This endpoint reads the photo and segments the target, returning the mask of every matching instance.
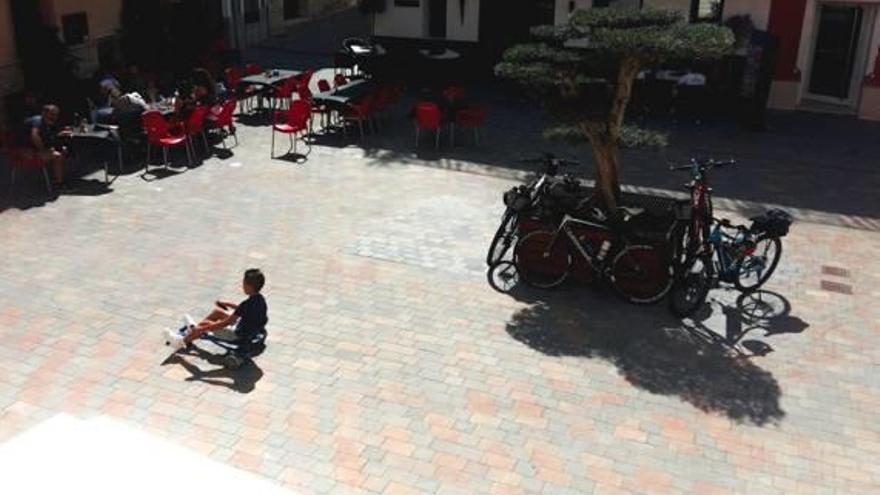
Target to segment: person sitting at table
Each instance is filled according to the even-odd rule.
[[[217,102],[217,85],[214,79],[206,69],[202,68],[198,68],[193,71],[193,97],[198,104],[210,106]]]
[[[52,166],[53,172],[53,183],[56,188],[63,188],[65,151],[59,142],[58,137],[60,130],[59,124],[60,110],[58,106],[53,104],[48,104],[43,106],[41,114],[30,117],[26,121],[26,126],[30,151],[34,157]]]

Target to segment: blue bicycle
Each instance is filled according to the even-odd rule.
[[[673,256],[674,282],[669,295],[670,309],[676,316],[683,317],[691,315],[704,303],[709,291],[720,282],[730,283],[743,293],[751,293],[763,286],[772,275],[778,265],[782,252],[781,238],[787,235],[793,218],[782,210],[774,209],[751,219],[751,226],[735,225],[725,219],[715,219],[712,215],[711,189],[707,185],[707,171],[722,164],[727,165],[734,162],[695,162],[672,170],[690,170],[694,179],[688,186],[691,191],[692,200],[685,214],[681,216],[680,226],[673,240]]]

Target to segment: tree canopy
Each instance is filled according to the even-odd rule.
[[[566,24],[555,26],[539,26],[532,29],[533,41],[507,49],[496,69],[496,74],[521,84],[561,121],[561,125],[547,130],[547,136],[591,143],[597,165],[597,181],[606,204],[613,206],[619,194],[618,171],[620,145],[665,145],[665,136],[624,124],[624,115],[636,77],[644,67],[673,63],[689,63],[720,58],[729,52],[735,38],[729,29],[712,24],[687,24],[681,12],[646,8],[594,8],[574,12]]]

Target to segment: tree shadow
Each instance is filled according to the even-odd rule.
[[[771,373],[758,367],[737,344],[748,331],[740,332],[733,342],[697,322],[683,322],[673,318],[664,305],[637,307],[628,304],[613,296],[589,289],[552,292],[539,291],[518,285],[511,295],[532,305],[513,314],[505,329],[515,339],[544,354],[551,356],[572,356],[604,360],[616,366],[620,374],[633,386],[655,394],[674,396],[707,413],[720,414],[733,420],[761,425],[778,423],[785,415],[779,404],[782,391]]]
[[[193,346],[192,350],[184,354],[176,353],[169,357],[162,365],[173,364],[179,364],[192,375],[184,380],[189,381],[197,381],[216,386],[224,387],[242,394],[250,393],[254,390],[258,381],[263,377],[264,373],[260,367],[251,359],[246,360],[241,366],[235,369],[224,368],[224,355],[209,352],[197,346]],[[192,355],[205,361],[216,367],[205,370],[187,360],[185,355]]]

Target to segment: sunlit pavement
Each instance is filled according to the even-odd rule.
[[[241,147],[185,172],[146,182],[133,170],[113,182],[109,194],[69,194],[25,210],[11,209],[0,214],[0,442],[30,432],[58,414],[142,432],[149,441],[180,446],[214,466],[215,461],[300,493],[741,493],[873,492],[880,482],[880,421],[880,309],[880,239],[866,204],[860,218],[810,205],[785,241],[783,261],[757,307],[773,309],[774,319],[731,291],[717,290],[697,321],[676,322],[662,305],[646,308],[627,305],[603,290],[570,286],[554,293],[520,291],[512,296],[494,293],[485,282],[483,254],[501,213],[500,194],[516,182],[520,171],[497,167],[534,142],[508,141],[497,128],[482,151],[465,145],[441,160],[430,152],[412,153],[411,129],[400,114],[381,132],[400,137],[392,148],[375,144],[385,138],[367,138],[366,147],[314,145],[303,163],[269,159],[269,128],[240,126]],[[223,370],[211,348],[169,360],[159,332],[178,325],[183,312],[205,313],[215,299],[238,299],[241,272],[254,265],[266,271],[270,317],[268,350],[251,365],[235,372]],[[727,198],[718,204],[739,214],[762,206],[758,198]],[[140,444],[133,442],[105,455],[136,455]],[[158,474],[172,487],[189,473]],[[646,178],[644,166],[635,166],[630,176]],[[786,191],[786,183],[755,186]]]

